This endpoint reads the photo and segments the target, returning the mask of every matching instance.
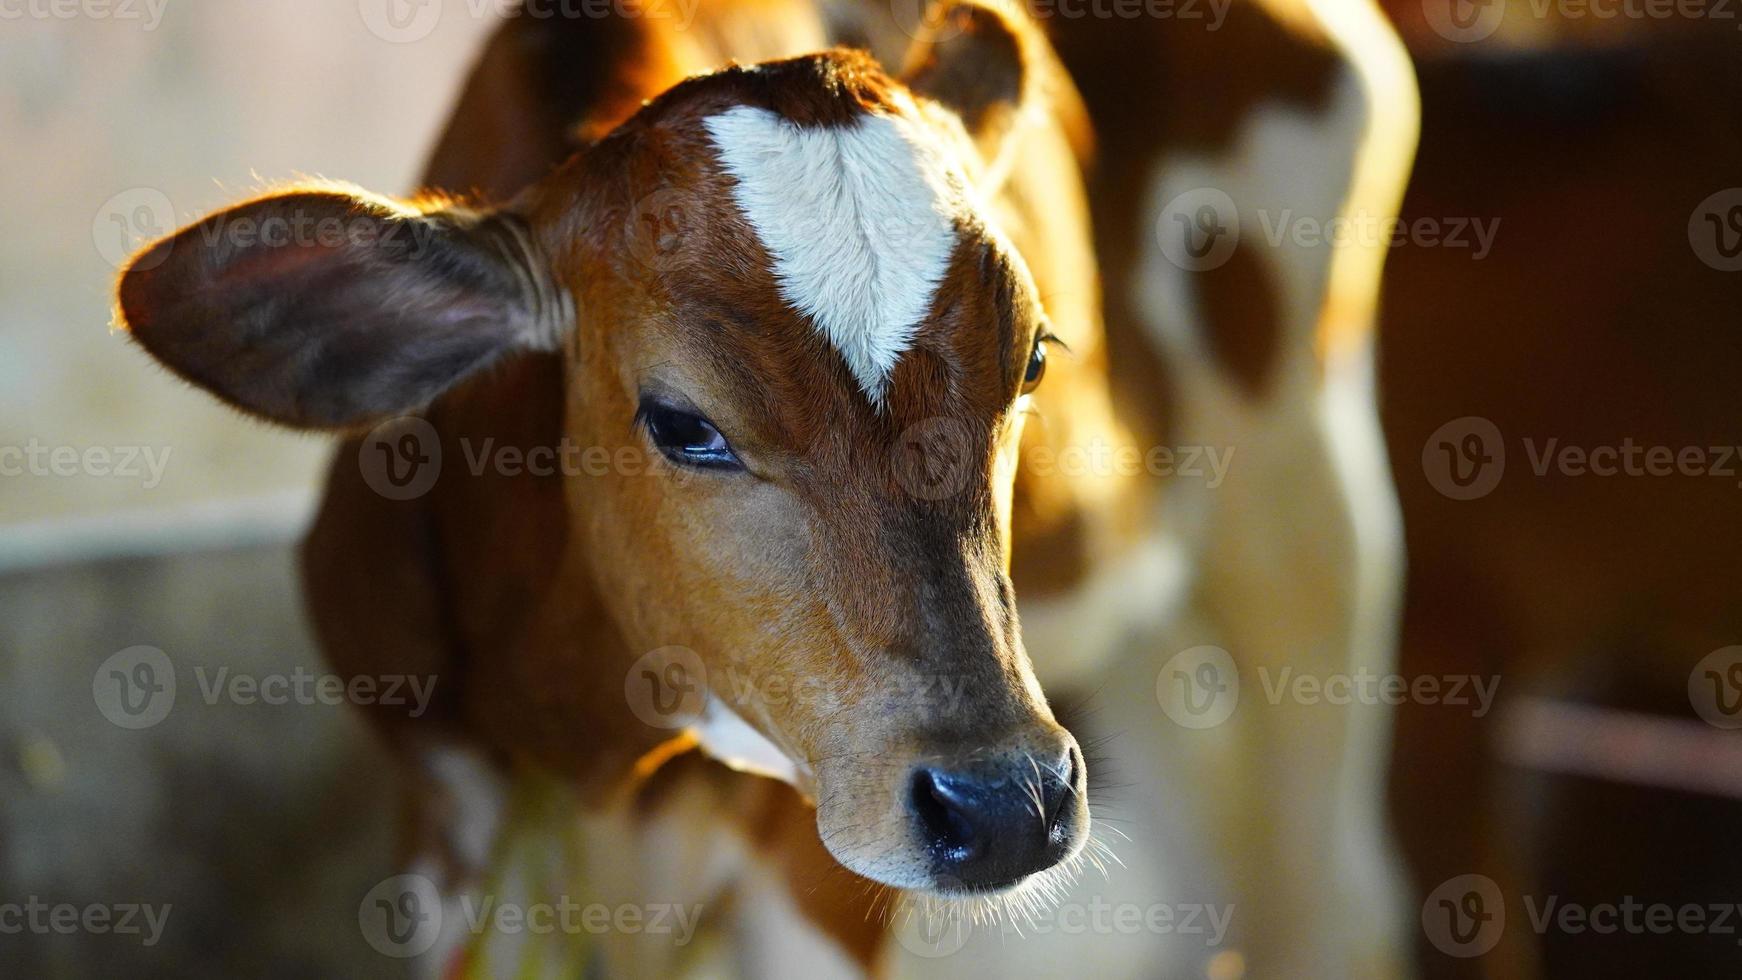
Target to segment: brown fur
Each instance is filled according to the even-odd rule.
[[[679,49],[628,29],[588,41],[603,62],[549,104],[523,90],[548,72],[556,54],[527,48],[516,27],[494,43],[461,106],[506,105],[500,122],[461,118],[450,129],[431,176],[512,204],[499,217],[527,230],[515,277],[529,293],[479,301],[547,313],[546,278],[573,301],[578,326],[554,353],[503,340],[426,409],[448,463],[433,491],[408,503],[380,499],[355,477],[358,442],[342,447],[324,507],[304,553],[311,608],[334,665],[347,674],[436,673],[444,693],[437,714],[420,720],[383,715],[383,728],[410,760],[451,738],[482,744],[510,765],[531,764],[566,775],[603,806],[634,787],[639,763],[674,734],[639,722],[625,706],[620,682],[639,653],[674,643],[695,648],[714,679],[817,680],[823,695],[743,708],[751,724],[798,755],[831,853],[876,858],[901,846],[898,816],[912,760],[961,758],[987,751],[1071,755],[1079,813],[1083,764],[1028,671],[1008,577],[1010,486],[1023,417],[1014,410],[1028,354],[1046,320],[1029,267],[985,215],[963,214],[947,279],[879,414],[860,395],[839,356],[778,299],[768,256],[737,212],[699,121],[731,105],[762,105],[801,125],[843,125],[869,109],[915,115],[972,175],[989,173],[975,146],[997,147],[985,91],[965,93],[962,105],[978,122],[965,139],[948,80],[973,77],[955,70],[927,78],[923,103],[863,54],[844,50],[720,72],[679,84],[559,166],[570,139],[609,124],[642,87],[660,84]],[[729,434],[747,474],[673,474],[633,422],[641,388],[690,401]],[[478,447],[553,447],[566,439],[637,463],[597,477],[464,472]],[[900,471],[911,427],[943,419],[963,468],[957,493],[916,498]],[[795,881],[815,874],[822,850],[808,813],[789,794],[778,834],[764,836],[771,860]],[[154,353],[157,314],[176,294],[168,282],[143,290],[143,269],[123,279],[123,314]],[[431,400],[415,388],[386,390],[359,411],[279,420],[354,425]],[[879,929],[817,908],[818,922],[868,962]],[[935,712],[912,703],[903,680],[948,677],[962,702]],[[968,47],[966,56],[1011,59],[1033,40]],[[1078,283],[1067,330],[1091,330]],[[265,306],[262,315],[291,327],[299,307]],[[439,822],[441,789],[413,794]],[[431,203],[420,218],[441,224],[457,211]],[[450,885],[478,870],[450,862]],[[426,847],[443,833],[423,828],[411,843]],[[977,30],[1010,30],[993,18]]]

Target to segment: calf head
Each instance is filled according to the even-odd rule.
[[[266,197],[211,217],[143,251],[120,282],[121,316],[135,338],[165,365],[242,409],[291,426],[347,429],[419,409],[470,376],[520,351],[558,351],[564,366],[564,438],[579,446],[645,450],[646,466],[565,478],[570,540],[632,656],[676,644],[695,652],[712,699],[692,727],[719,754],[759,756],[816,800],[820,838],[844,866],[887,885],[943,892],[1001,891],[1076,855],[1088,832],[1081,750],[1053,718],[1023,650],[1007,568],[1011,488],[1026,396],[1045,372],[1046,320],[1023,262],[993,224],[985,204],[1000,132],[1021,112],[1022,44],[984,11],[968,14],[952,46],[923,52],[910,86],[889,77],[862,54],[842,51],[724,71],[682,82],[502,209],[482,212],[443,202],[400,202],[337,188],[308,188]],[[600,678],[550,677],[547,684],[600,684]],[[984,62],[942,71],[944,55]]]

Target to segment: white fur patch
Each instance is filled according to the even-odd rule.
[[[734,200],[773,257],[782,299],[809,318],[840,352],[872,405],[881,407],[889,376],[932,303],[956,242],[955,222],[966,182],[908,119],[870,112],[846,127],[800,126],[762,107],[737,106],[704,121],[724,167],[735,179]]]
[[[1281,353],[1290,360],[1278,374],[1317,375],[1312,343],[1323,310],[1333,261],[1348,261],[1355,249],[1301,243],[1294,234],[1301,226],[1327,228],[1343,214],[1367,118],[1366,99],[1357,78],[1347,72],[1338,78],[1328,112],[1312,113],[1279,102],[1262,104],[1243,120],[1236,139],[1223,155],[1175,154],[1158,161],[1145,210],[1151,230],[1167,203],[1199,187],[1223,191],[1238,213],[1223,216],[1264,267],[1280,299]],[[1142,273],[1133,279],[1133,297],[1152,336],[1195,368],[1215,363],[1205,346],[1207,334],[1194,275],[1167,258],[1153,233],[1146,238]]]
[[[772,777],[799,786],[799,772],[790,755],[772,742],[715,697],[710,697],[700,723],[694,729],[703,751],[716,760],[736,770]]]

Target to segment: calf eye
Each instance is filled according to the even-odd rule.
[[[1022,389],[1023,394],[1029,393],[1036,389],[1045,375],[1047,358],[1046,351],[1047,337],[1043,336],[1036,340],[1026,367]]]
[[[699,468],[735,470],[742,466],[722,433],[707,419],[695,413],[651,399],[643,399],[636,416],[657,449],[673,464]]]

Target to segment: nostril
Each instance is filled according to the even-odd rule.
[[[1068,801],[1076,792],[1080,762],[1077,748],[1073,745],[1067,751],[1056,774],[1058,778],[1058,783],[1048,782],[1047,790],[1050,804],[1047,811],[1047,820],[1049,828],[1055,827]]]
[[[932,770],[922,769],[915,773],[911,794],[911,804],[924,829],[928,840],[946,860],[957,862],[969,860],[977,849],[978,841],[972,824],[963,811],[963,802],[952,788]]]
[[[1076,806],[1066,801],[1079,793],[1084,771],[1082,757],[1072,743],[1056,753],[1010,755],[990,764],[983,760],[959,770],[924,767],[915,769],[910,777],[909,806],[918,836],[932,860],[933,875],[971,890],[992,890],[1012,886],[1027,876],[1056,864],[1068,854],[1076,831]]]
[[[1080,793],[1084,766],[1079,748],[1072,743],[1058,761],[1058,768],[1049,770],[1045,782],[1046,817],[1045,830],[1048,843],[1054,846],[1064,846],[1072,832],[1069,817],[1074,799]]]

